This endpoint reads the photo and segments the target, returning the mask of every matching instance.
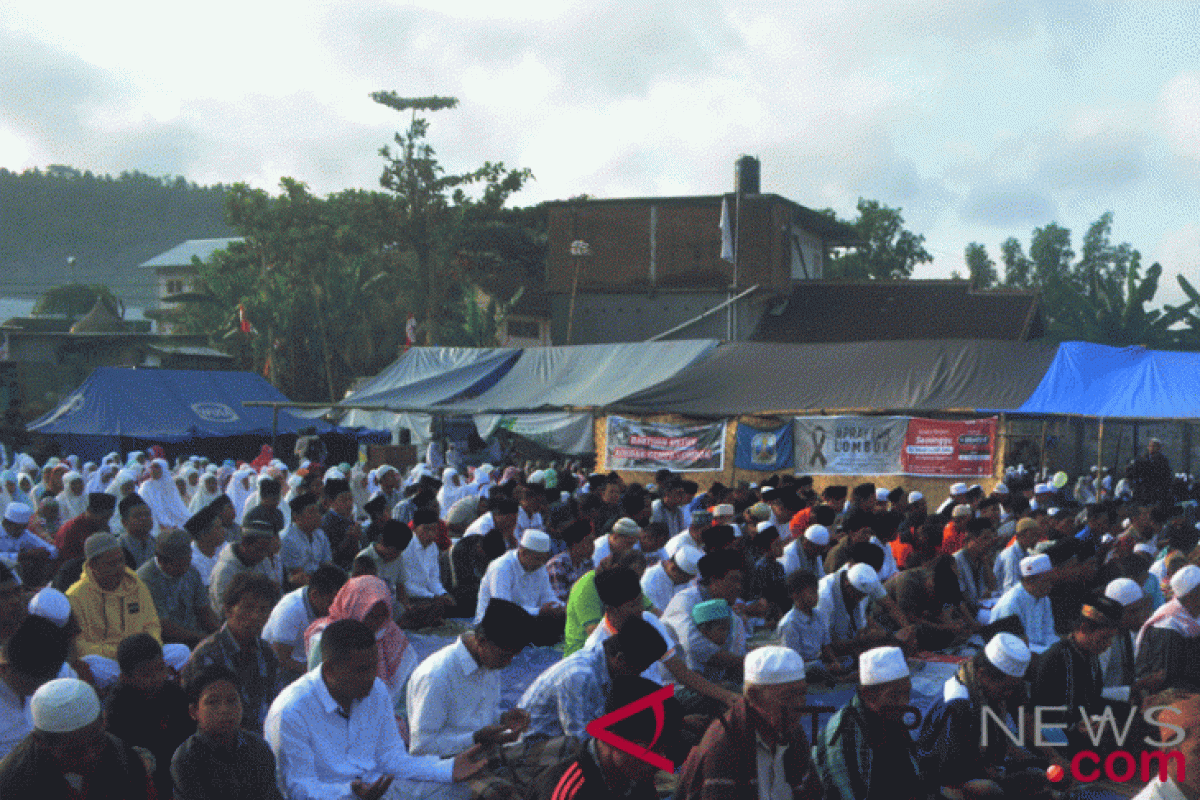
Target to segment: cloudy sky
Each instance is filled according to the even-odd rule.
[[[1001,241],[1014,234],[1026,243],[1033,228],[1055,220],[1075,232],[1074,242],[1105,209],[1115,211],[1114,236],[1164,264],[1166,275],[1200,275],[1200,3],[862,0],[724,2],[485,0],[337,0],[215,0],[201,5],[126,1],[0,0],[0,166],[18,170],[57,162],[112,174],[127,169],[182,175],[201,183],[245,181],[272,189],[285,174],[305,181],[317,192],[378,185],[378,149],[405,120],[367,98],[372,90],[457,96],[461,107],[434,115],[431,138],[449,168],[473,168],[485,159],[531,168],[537,180],[515,199],[520,205],[586,193],[598,197],[716,193],[731,190],[734,159],[744,152],[762,159],[763,190],[852,217],[857,197],[901,207],[909,227],[925,235],[936,262],[918,271],[921,277],[945,276],[962,267],[963,246],[978,240],[997,258]],[[1171,279],[1158,300],[1180,296]]]

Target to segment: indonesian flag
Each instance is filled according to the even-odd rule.
[[[721,234],[721,258],[728,262],[733,263],[734,259],[734,252],[733,239],[727,199],[723,199],[722,204],[719,226]]]
[[[246,316],[244,305],[239,304],[238,309],[239,327],[241,332],[245,334],[251,334],[256,332]]]

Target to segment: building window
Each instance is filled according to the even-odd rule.
[[[184,282],[181,280],[168,280],[166,283],[166,295],[172,295],[182,293],[184,290]]]
[[[506,321],[507,333],[510,338],[539,339],[539,325],[537,321],[510,319]]]

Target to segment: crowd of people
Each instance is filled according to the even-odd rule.
[[[645,484],[567,464],[451,466],[435,447],[406,475],[391,466],[284,464],[268,448],[248,464],[185,458],[172,468],[160,452],[111,454],[97,464],[55,459],[40,466],[22,454],[0,479],[0,798],[237,800],[365,798],[697,798],[1049,798],[1125,743],[1184,731],[1142,796],[1196,799],[1200,783],[1200,556],[1196,505],[1154,443],[1121,487],[1097,473],[1074,484],[1011,470],[992,488],[954,484],[943,499],[898,487],[823,485],[801,475],[774,476],[760,485],[702,487],[664,469]],[[501,710],[505,670],[529,646],[562,650],[512,707]],[[926,708],[916,706],[912,671],[929,659],[958,665]],[[422,660],[406,634],[449,621],[466,620],[455,641]],[[818,727],[807,704],[808,688],[850,686],[854,695]],[[622,715],[598,738],[590,723],[635,703],[644,710]],[[1044,742],[1034,720],[1063,731],[1062,741]],[[1133,712],[1148,705],[1165,708],[1153,722]],[[1049,783],[1047,768],[1061,768],[1068,781]]]

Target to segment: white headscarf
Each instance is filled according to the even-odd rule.
[[[255,491],[253,486],[244,486],[244,482],[256,475],[255,471],[248,466],[244,466],[235,472],[230,480],[225,492],[230,498],[236,511],[236,522],[241,525],[246,499]]]
[[[443,470],[442,477],[443,486],[438,491],[437,498],[441,511],[441,517],[445,519],[452,505],[466,495],[474,492],[471,485],[456,484],[456,480],[459,476],[458,471],[450,466]]]
[[[361,463],[356,462],[350,472],[349,481],[350,489],[354,499],[356,513],[365,513],[363,510],[366,503],[370,501],[369,475],[363,471]]]
[[[152,476],[144,482],[138,490],[139,494],[151,509],[155,523],[161,528],[175,527],[181,529],[191,515],[180,494],[174,478],[169,469],[167,462],[163,459],[157,459],[150,463],[161,468],[161,477],[156,479]]]
[[[106,462],[99,469],[95,470],[85,485],[85,493],[88,494],[104,492],[113,476],[118,472],[118,468],[114,465]]]
[[[207,472],[201,477],[201,481],[188,506],[189,510],[193,515],[216,499],[222,494],[219,488],[219,484],[215,472]],[[215,488],[211,492],[207,487],[207,482],[211,479]]]
[[[135,483],[135,490],[141,469],[140,466],[132,468],[127,468],[120,470],[113,480],[109,482],[104,491],[113,496],[117,497],[119,501],[122,497],[120,490],[121,486],[126,483],[131,482]]]
[[[63,489],[55,498],[58,503],[60,511],[60,519],[66,521],[74,518],[84,513],[88,506],[86,487],[77,495],[73,494],[70,487],[72,482],[76,480],[82,480],[82,476],[79,472],[72,470],[63,475]]]

